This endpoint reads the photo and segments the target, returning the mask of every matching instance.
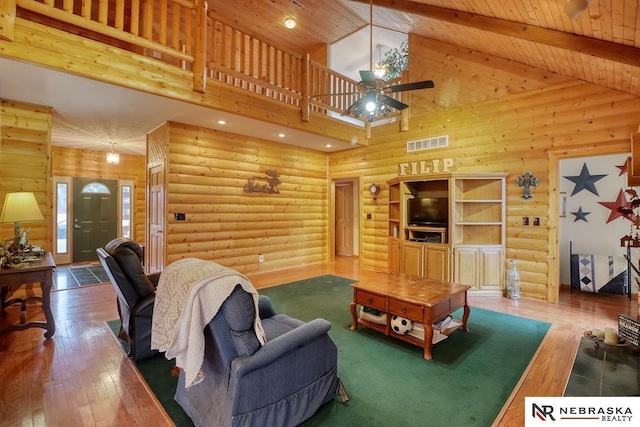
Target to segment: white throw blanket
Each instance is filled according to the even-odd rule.
[[[253,295],[256,311],[254,326],[257,337],[261,344],[265,343],[265,335],[258,314],[258,293],[247,277],[236,271],[213,262],[192,258],[188,258],[174,262],[165,268],[160,278],[155,297],[152,326],[151,348],[164,351],[167,359],[176,359],[176,365],[185,371],[185,388],[202,381],[201,370],[205,347],[204,328],[217,313],[220,307],[238,284],[247,292]]]

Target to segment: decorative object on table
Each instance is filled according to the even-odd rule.
[[[531,186],[537,187],[539,184],[539,178],[534,177],[532,172],[526,172],[520,177],[516,178],[516,185],[519,187],[524,187],[523,192],[522,199],[529,200],[527,199],[532,199]]]
[[[640,321],[637,320],[622,314],[618,315],[618,333],[620,337],[628,340],[632,345],[636,347],[640,346]]]
[[[520,299],[520,278],[519,273],[517,269],[516,260],[511,260],[511,266],[510,270],[506,273],[506,283],[507,297],[510,299],[516,300]]]
[[[595,344],[595,348],[598,349],[602,343],[603,344],[608,346],[623,347],[628,347],[630,344],[628,340],[622,337],[618,336],[614,328],[605,328],[604,331],[600,330],[584,331],[584,337],[594,342]]]
[[[0,258],[2,266],[7,266],[20,263],[25,260],[26,254],[30,249],[28,242],[28,229],[20,229],[20,222],[33,221],[43,221],[44,219],[40,210],[34,194],[30,192],[7,193],[0,218],[0,222],[5,223],[14,223],[14,237],[6,240],[0,249]]]
[[[252,176],[243,187],[243,191],[246,193],[253,193],[257,192],[275,194],[279,194],[278,185],[281,183],[278,172],[275,170],[265,170],[266,176]],[[257,180],[266,181],[266,184],[255,183]]]

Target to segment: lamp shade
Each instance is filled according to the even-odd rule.
[[[40,210],[34,194],[30,192],[21,192],[17,193],[7,193],[0,218],[0,222],[5,223],[12,223],[26,221],[41,221],[44,219]]]

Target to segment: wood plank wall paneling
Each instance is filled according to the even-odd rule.
[[[167,264],[185,257],[197,257],[212,260],[246,273],[276,270],[327,261],[327,248],[327,155],[319,152],[176,123],[169,123],[167,203],[166,255]],[[268,169],[276,170],[280,176],[279,194],[245,193],[243,187],[251,177],[263,177]],[[186,213],[186,221],[174,221],[175,212]],[[264,263],[258,263],[258,254],[264,254]]]
[[[105,158],[106,153],[102,151],[81,150],[59,147],[52,147],[53,159],[52,166],[53,176],[63,176],[97,178],[119,180],[132,180],[134,184],[134,195],[133,199],[134,207],[133,215],[134,227],[132,238],[141,243],[145,241],[146,216],[146,208],[145,204],[146,196],[146,161],[144,156],[120,154],[120,163],[116,165],[110,165],[106,163]]]
[[[21,223],[21,228],[29,229],[29,243],[38,244],[45,248],[52,248],[52,231],[47,225],[51,220],[50,174],[51,170],[51,108],[15,101],[0,99],[0,203],[4,205],[5,195],[10,192],[34,192],[45,221]],[[13,224],[0,224],[0,239],[10,238],[14,235]]]
[[[506,259],[517,259],[522,281],[523,297],[554,301],[558,284],[556,251],[554,247],[557,236],[557,179],[557,158],[629,152],[630,135],[636,129],[640,112],[640,99],[595,85],[580,82],[535,88],[535,82],[528,82],[533,88],[525,92],[450,110],[446,112],[426,114],[411,119],[409,132],[400,133],[396,124],[374,128],[373,139],[368,147],[330,155],[329,177],[364,176],[364,182],[384,181],[397,175],[397,165],[401,162],[447,158],[454,158],[459,172],[510,172],[507,181],[507,222]],[[384,186],[377,206],[364,196],[364,213],[372,213],[374,222],[365,222],[363,229],[363,266],[379,268],[385,265],[387,249],[384,229],[388,215],[388,187]],[[406,141],[449,134],[449,147],[406,154]],[[531,172],[540,179],[540,185],[532,190],[533,200],[522,200],[522,188],[516,186],[515,180],[525,172]],[[522,226],[522,216],[541,217],[541,227]],[[455,50],[448,53],[450,63],[467,61]],[[428,51],[421,56],[430,56]]]

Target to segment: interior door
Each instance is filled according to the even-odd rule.
[[[164,250],[165,246],[164,233],[164,220],[165,216],[164,201],[164,164],[158,164],[149,168],[148,175],[148,192],[149,196],[148,201],[148,216],[149,220],[148,237],[146,252],[147,273],[152,273],[164,270]]]
[[[336,254],[352,256],[353,254],[354,227],[353,214],[353,185],[350,181],[349,183],[340,184],[336,185],[335,199],[336,203]]]
[[[73,245],[73,263],[97,260],[96,248],[103,246],[117,236],[117,181],[91,178],[73,178],[73,223],[72,227]]]

